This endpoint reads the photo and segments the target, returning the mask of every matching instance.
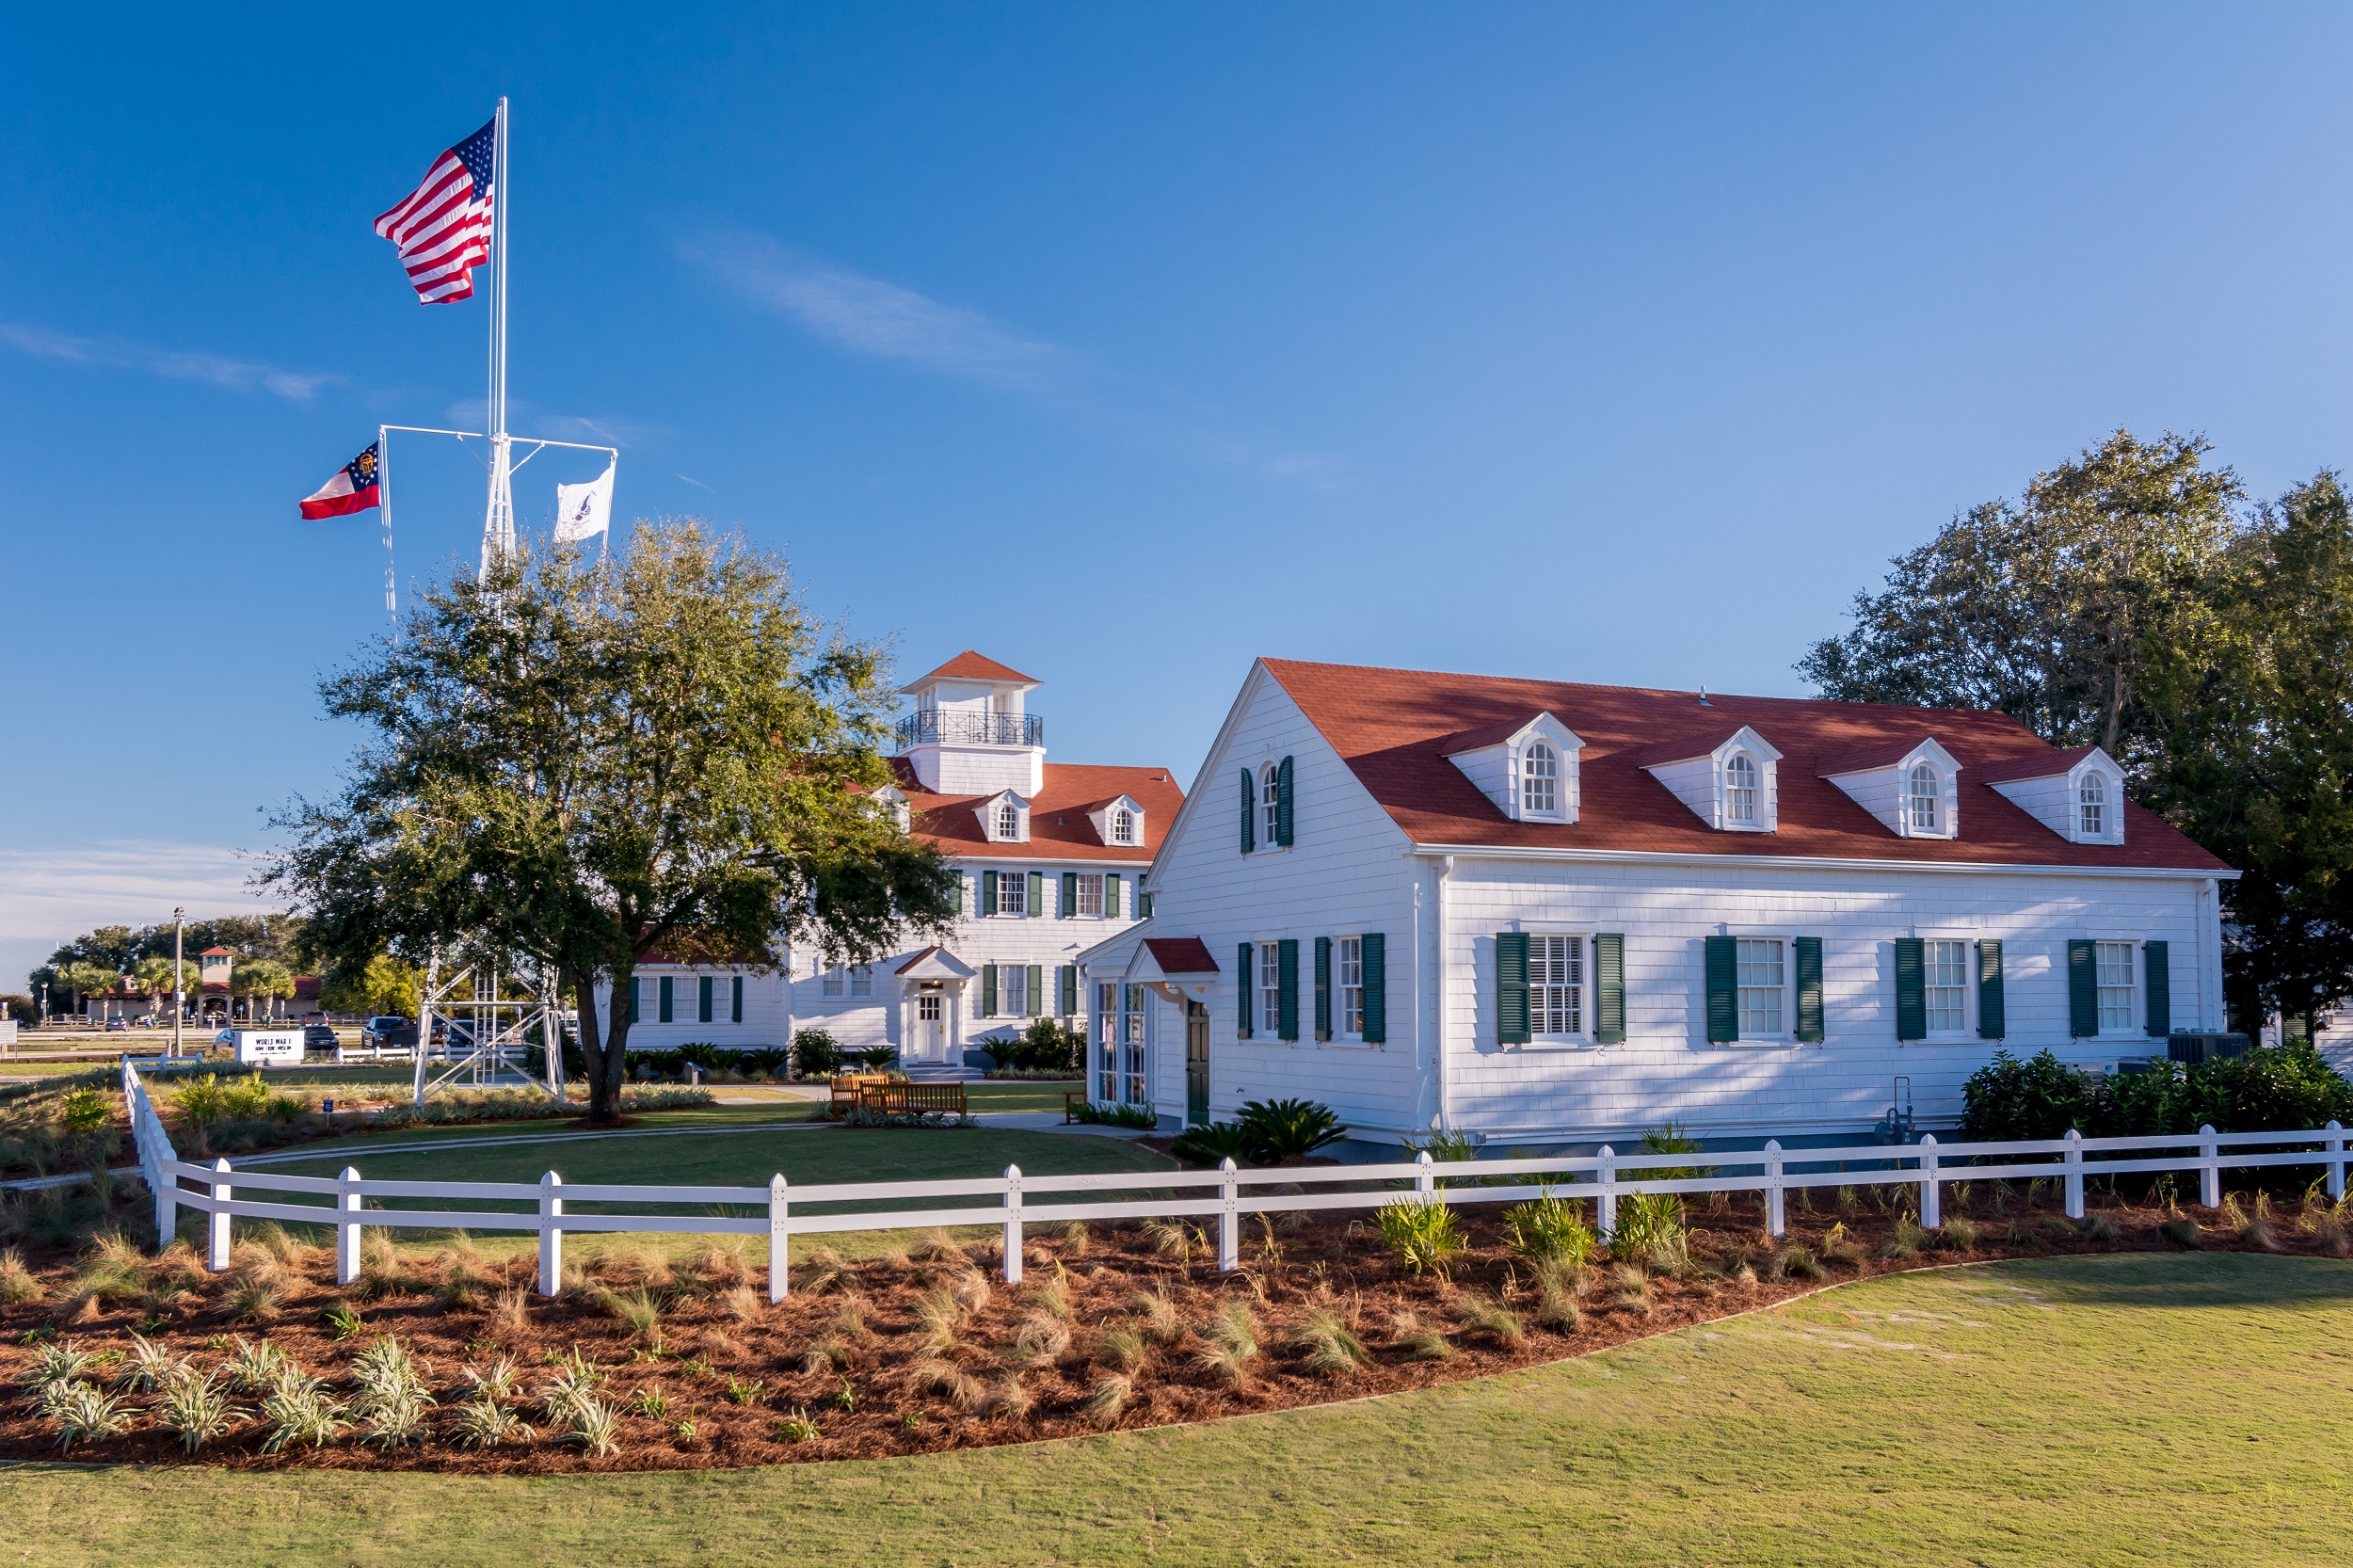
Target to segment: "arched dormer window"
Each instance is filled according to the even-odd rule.
[[[2083,774],[2078,790],[2078,825],[2079,837],[2089,839],[2105,838],[2106,834],[2107,790],[2105,776],[2096,770]]]
[[[1280,843],[1281,789],[1280,770],[1274,762],[1263,765],[1259,778],[1260,827],[1260,842],[1268,847]]]
[[[1525,814],[1550,816],[1559,812],[1560,788],[1560,766],[1558,755],[1551,745],[1540,740],[1529,744],[1522,760],[1522,808]]]
[[[1744,752],[1735,754],[1726,761],[1725,772],[1727,822],[1739,824],[1754,824],[1758,820],[1759,799],[1759,772],[1755,760]]]
[[[996,837],[1001,841],[1017,841],[1020,836],[1020,822],[1018,809],[1011,803],[1006,801],[999,806],[996,815]]]
[[[1907,792],[1909,825],[1914,833],[1933,833],[1941,830],[1942,800],[1942,780],[1936,769],[1931,763],[1923,761],[1914,765],[1910,774]]]
[[[1110,831],[1110,841],[1115,844],[1131,845],[1135,840],[1135,829],[1134,813],[1125,807],[1114,808],[1111,815]]]

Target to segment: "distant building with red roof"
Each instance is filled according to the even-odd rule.
[[[2088,1071],[2166,1053],[2170,1032],[2224,1029],[2218,893],[2233,870],[2125,795],[2123,771],[2097,746],[2057,751],[2005,714],[1647,689],[1265,660],[1254,665],[1150,872],[1156,919],[1080,958],[1090,995],[1139,994],[1146,1094],[1167,1126],[1231,1115],[1245,1100],[1295,1096],[1329,1103],[1361,1140],[1393,1144],[1445,1130],[1494,1146],[1623,1140],[1671,1122],[1719,1139],[1854,1135],[1881,1116],[1903,1081],[1924,1120],[1957,1119],[1963,1081],[1997,1049],[2053,1052]]]

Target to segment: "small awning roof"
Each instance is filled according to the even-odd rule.
[[[1220,968],[1206,944],[1197,936],[1144,938],[1128,972],[1139,980],[1172,979],[1217,974]]]
[[[911,980],[949,980],[963,981],[971,979],[976,971],[941,947],[936,944],[920,950],[898,966],[895,972]]]

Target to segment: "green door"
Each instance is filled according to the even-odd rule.
[[[1187,1117],[1189,1125],[1203,1126],[1209,1122],[1209,1015],[1206,1005],[1188,1000],[1186,1006]]]

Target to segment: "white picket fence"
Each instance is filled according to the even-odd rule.
[[[1243,1171],[1226,1160],[1218,1170],[1027,1176],[1012,1165],[999,1177],[794,1186],[778,1174],[764,1187],[568,1184],[552,1169],[536,1184],[363,1179],[353,1166],[332,1178],[268,1175],[180,1160],[136,1068],[125,1062],[122,1073],[140,1170],[154,1198],[158,1246],[176,1235],[180,1207],[207,1214],[207,1268],[229,1267],[233,1219],[330,1225],[336,1230],[338,1282],[356,1281],[366,1226],[536,1232],[539,1241],[538,1291],[551,1297],[561,1289],[563,1237],[569,1232],[766,1236],[769,1300],[787,1296],[792,1236],[1001,1224],[1004,1279],[1021,1280],[1024,1227],[1066,1222],[1216,1217],[1220,1269],[1239,1268],[1241,1218],[1250,1213],[1377,1208],[1410,1192],[1418,1202],[1507,1203],[1546,1196],[1593,1200],[1600,1235],[1614,1231],[1620,1198],[1640,1193],[1764,1192],[1768,1233],[1784,1235],[1788,1191],[1846,1186],[1914,1186],[1921,1225],[1941,1225],[1941,1185],[1949,1181],[2054,1179],[2061,1184],[2069,1218],[2084,1217],[2086,1178],[2134,1173],[2197,1172],[2202,1207],[2219,1207],[2224,1168],[2320,1167],[2331,1200],[2345,1194],[2346,1131],[2334,1120],[2324,1128],[2287,1132],[2179,1135],[1943,1144],[1930,1134],[1915,1144],[1788,1148],[1769,1140],[1762,1150],[1621,1156],[1606,1144],[1593,1153],[1435,1163],[1425,1151],[1413,1162]],[[582,1213],[567,1204],[664,1206],[662,1213]],[[890,1202],[913,1205],[882,1211],[809,1212],[811,1207]],[[440,1207],[399,1210],[369,1206],[383,1199],[432,1200]],[[1708,1166],[1697,1176],[1646,1178],[1628,1173]],[[312,1202],[285,1202],[243,1195],[253,1192],[308,1196]],[[1144,1196],[1089,1202],[1078,1194],[1142,1192]],[[526,1210],[456,1205],[530,1205]]]

